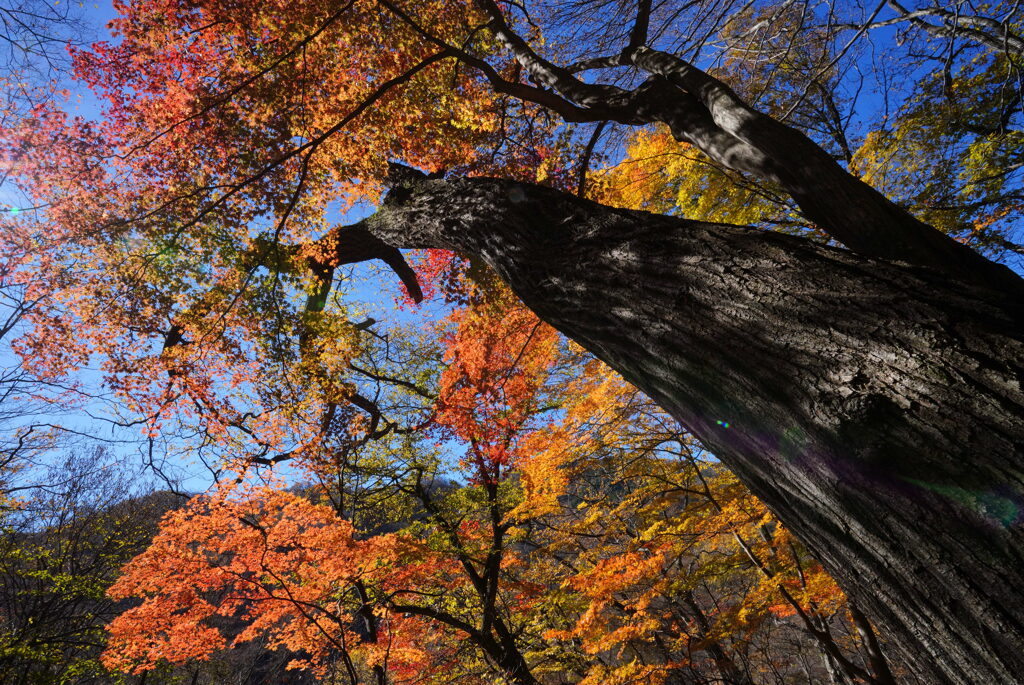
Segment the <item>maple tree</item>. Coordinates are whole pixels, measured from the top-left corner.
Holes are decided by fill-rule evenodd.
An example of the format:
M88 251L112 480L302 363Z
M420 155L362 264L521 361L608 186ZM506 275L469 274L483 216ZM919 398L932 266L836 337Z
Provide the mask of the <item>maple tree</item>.
M330 459L307 464L319 482L320 504L273 489L232 487L207 500L197 500L167 521L151 548L132 563L113 590L119 597L134 593L148 598L141 606L124 614L113 625L109 664L133 669L206 656L226 641L203 620L215 615L242 616L250 625L233 640L238 644L267 631L270 643L309 654L305 665L324 674L331 670L352 682L399 682L414 677L446 682L455 669L471 674L482 656L513 682L533 682L507 612L529 601L529 589L499 582L507 573L510 485L508 478L522 430L536 412L537 381L551 356L552 331L522 328L526 310L509 308L506 303L489 305L490 312L457 315L449 365L438 380L440 395L432 410L431 431L437 438L462 442L467 448L459 468L471 486L453 490L433 481L439 476L427 448L409 453L404 439L391 448L400 452L384 462L348 449L330 450ZM410 529L401 533L371 535L377 520L365 500L389 503L384 523L394 524L397 512L410 511ZM359 492L351 475L369 472L389 485ZM466 640L482 654L468 660L457 640Z
M127 407L143 416L149 433L178 434L230 481L285 461L314 465L348 457L412 430L394 415L430 413L376 387L382 383L423 398L415 376L423 362L377 364L391 343L358 306L339 297L348 264L380 258L399 276L414 300L423 290L398 247L454 250L469 263L435 252L429 259L435 273L486 281L488 264L537 315L621 372L702 440L807 546L923 676L942 683L993 680L1019 669L1022 637L1016 480L1021 440L1019 277L929 226L854 176L775 109L802 106L799 87L818 85L823 104L835 73L820 34L761 82L785 84L756 110L727 85L728 69L716 74L678 56L715 34L729 39L731 66L743 74L759 73L734 55L743 26L773 26L735 3L697 3L705 14L644 2L589 11L556 3L523 10L490 2L266 4L243 9L225 2L168 2L118 4L120 41L76 53L77 73L110 102L102 122L74 120L50 103L5 133L5 157L18 164L19 180L45 210L39 224L5 218L23 270L38 277L54 305L33 311L19 350L46 378L58 379L94 359ZM713 182L682 165L690 207L717 195L736 208L720 218L771 223L775 211L815 231L817 240L608 207L564 192L587 187L587 168L605 121L632 127L657 123L726 172ZM494 509L517 446L509 438L531 411L489 404L532 386L442 375L445 401L433 421L448 439L469 440L474 483ZM933 27L956 49L964 89L1006 82L1016 65L1011 50L986 58L993 44L951 22ZM786 200L762 207L721 180L752 177ZM520 647L499 633L496 649L480 648L509 674L522 673ZM846 159L871 181L886 137L878 134ZM385 183L391 188L375 214L353 226L334 225L337 211L379 201ZM1007 205L978 221L994 228L982 243L1000 248L1013 208ZM1012 142L987 140L958 163L984 186L988 172L970 159ZM598 128L585 145L554 119ZM677 210L651 197L624 197L615 204ZM658 131L638 134L632 150L669 143ZM792 23L786 2L755 8ZM432 177L398 165L386 177L388 158L433 171ZM997 117L1004 130L1020 110L1011 103ZM1007 46L1015 25L998 22ZM216 611L196 600L197 617ZM908 107L909 121L929 113ZM594 185L602 199L618 191Z
M132 562L112 590L116 597L140 596L144 602L113 621L107 666L135 671L203 659L259 638L296 656L291 665L346 682L489 682L488 673L515 682L671 682L674 678L720 676L739 682L767 682L771 672L789 672L793 645L780 654L766 623L794 621L792 632L808 631L802 648L816 649L863 682L885 682L864 665L859 638L833 636L846 601L839 590L743 488L711 462L699 463L673 421L601 363L589 358L571 347L554 346L554 334L504 292L453 314L428 434L459 444L462 457L445 471L424 446L411 450L406 438L309 466L317 482L300 493L232 484L166 517L152 546ZM545 397L562 403L557 409L544 405ZM365 488L368 473L378 484Z
M104 667L100 656L108 644L107 623L131 606L106 594L125 564L148 547L163 514L182 505L186 498L166 490L150 491L147 481L102 448L93 449L80 445L66 445L64 453L51 449L45 456L50 465L43 474L34 474L41 482L19 488L0 514L0 678L14 685L57 683L65 685L131 682L126 674ZM216 656L201 666L212 682L249 682L263 680L298 684L310 681L284 669L288 655L273 653L259 642ZM150 682L180 682L199 675L195 664L165 665L158 671L147 675Z

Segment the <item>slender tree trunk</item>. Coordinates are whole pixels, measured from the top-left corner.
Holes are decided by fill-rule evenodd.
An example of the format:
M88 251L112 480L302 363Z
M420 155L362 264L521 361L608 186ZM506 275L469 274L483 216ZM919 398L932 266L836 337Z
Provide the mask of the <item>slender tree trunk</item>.
M608 208L545 188L490 179L412 180L394 189L379 212L361 225L393 246L446 248L483 257L540 317L596 354L662 405L707 445L810 549L921 676L935 683L1013 683L1024 673L1024 418L1022 312L1013 297L927 269L873 259L786 235Z
M705 649L712 657L724 683L732 685L756 685L747 673L738 667L719 641L709 637L711 630L710 623L691 590L683 592L683 599L690 611L697 624L700 639L706 643Z
M514 644L505 644L488 634L479 634L473 639L501 671L503 676L507 682L513 685L536 685L537 681L533 676L525 659Z
M868 655L869 664L877 685L897 685L890 668L888 661L883 653L874 630L870 623L857 606L855 602L851 601L847 605L854 624Z
M362 633L360 637L369 644L376 644L379 638L378 621L365 586L361 581L356 581L353 585L360 602L360 607L356 613L362 625L356 628ZM387 685L387 674L382 664L376 664L371 669L374 675L374 679L377 685Z

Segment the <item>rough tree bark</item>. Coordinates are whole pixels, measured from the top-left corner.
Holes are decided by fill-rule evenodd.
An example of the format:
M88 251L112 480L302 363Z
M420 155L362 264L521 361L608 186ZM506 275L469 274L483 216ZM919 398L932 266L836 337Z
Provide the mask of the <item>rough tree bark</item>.
M938 683L1013 683L1024 670L1024 393L1020 384L1024 361L1024 280L921 222L843 169L806 135L750 107L724 83L684 60L646 45L652 1L639 0L628 46L613 54L562 67L552 63L516 34L495 0L475 0L496 40L516 59L533 84L507 79L484 59L430 33L394 1L379 2L440 51L414 69L450 57L479 72L496 92L545 107L570 122L662 123L719 164L781 185L819 228L850 250L833 248L782 235L607 208L548 189L489 179L432 179L407 174L375 216L330 238L329 263L343 263L369 232L391 247L441 247L479 256L489 263L540 317L585 346L646 392L697 435L811 548L861 608L926 680ZM576 78L583 71L621 67L648 76L633 90Z
M927 682L964 684L1017 682L1024 669L1024 351L1024 316L1015 292L960 280L938 270L870 257L781 234L609 208L550 189L502 180L410 177L391 191L380 211L359 225L392 246L446 248L485 259L540 317L596 354L662 405L707 445L818 557L860 607Z
M476 59L424 32L425 36L445 49L446 53L484 71L495 90L545 106L569 121L611 121L632 125L658 122L667 125L675 138L693 145L718 164L781 185L795 200L806 217L834 239L860 254L936 268L964 280L1014 291L1024 299L1024 284L1007 268L984 259L967 246L952 240L920 221L872 187L849 174L828 153L800 131L751 107L724 82L677 56L645 46L647 25L652 7L651 0L640 0L630 42L620 53L563 67L547 61L510 27L495 0L476 0L476 4L491 18L490 29L540 88L532 89L503 80ZM627 90L615 85L585 82L575 77L577 72L611 67L631 67L649 76L638 88ZM392 9L404 19L409 19L397 8Z

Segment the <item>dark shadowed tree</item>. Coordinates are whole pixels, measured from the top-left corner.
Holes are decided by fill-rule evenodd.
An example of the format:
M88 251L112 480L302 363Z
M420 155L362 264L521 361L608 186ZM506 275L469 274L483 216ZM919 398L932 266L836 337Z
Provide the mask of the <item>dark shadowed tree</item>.
M1017 467L1022 439L1020 378L1022 352L1019 295L969 284L939 270L865 256L793 237L609 208L541 187L484 179L421 180L401 185L366 226L387 241L409 247L444 247L478 255L487 260L538 315L597 354L688 426L802 539L910 659L938 682L1002 682L1015 670L1022 638L1017 588L1024 582L1020 540L1021 493Z

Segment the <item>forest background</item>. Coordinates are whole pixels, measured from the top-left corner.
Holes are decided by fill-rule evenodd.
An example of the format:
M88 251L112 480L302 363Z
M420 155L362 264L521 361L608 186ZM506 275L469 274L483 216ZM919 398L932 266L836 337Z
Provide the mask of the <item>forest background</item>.
M804 545L687 428L582 347L536 317L480 256L433 248L404 256L359 227L388 190L422 182L408 166L444 177L493 177L528 182L618 207L800 236L823 245L841 243L783 184L728 165L666 128L612 114L591 120L549 98L563 87L523 59L492 13L575 74L622 65L578 60L645 43L684 57L758 109L804 133L842 167L957 241L1021 271L1021 46L1016 3L900 3L750 2L479 4L148 2L117 4L107 38L88 8L28 1L0 6L5 44L0 290L5 298L3 401L3 538L0 550L0 673L9 682L910 683L939 681L916 661L849 599ZM1016 497L943 484L929 489L999 527L1013 528L1020 517ZM722 431L743 431L732 413L703 417Z

